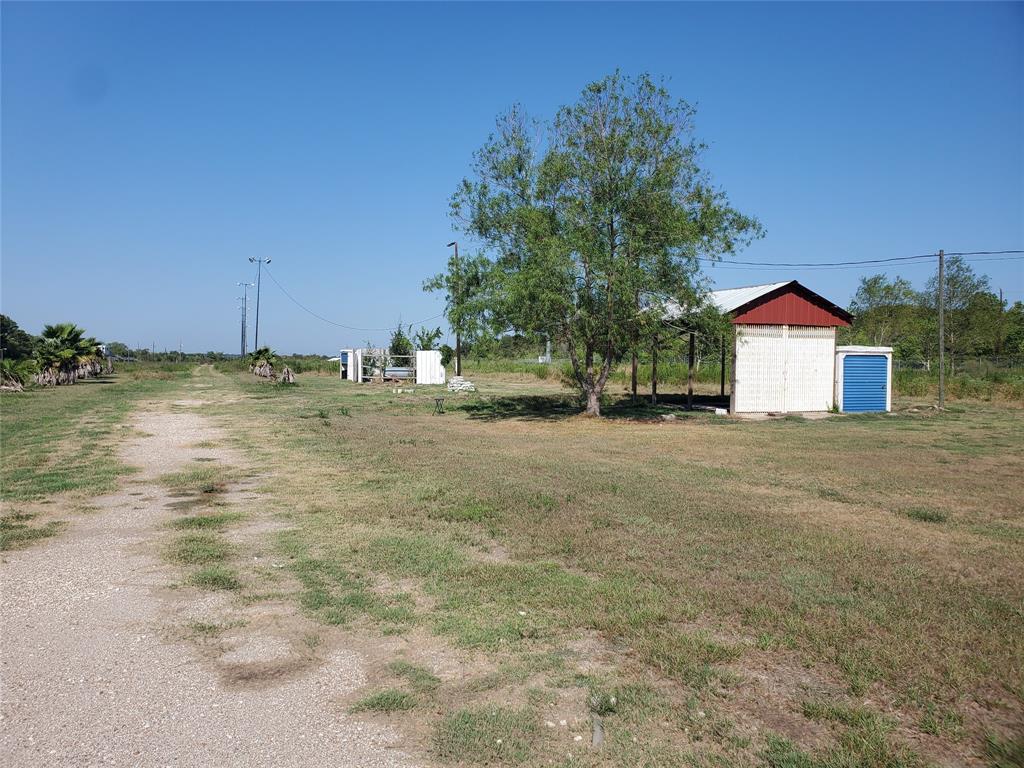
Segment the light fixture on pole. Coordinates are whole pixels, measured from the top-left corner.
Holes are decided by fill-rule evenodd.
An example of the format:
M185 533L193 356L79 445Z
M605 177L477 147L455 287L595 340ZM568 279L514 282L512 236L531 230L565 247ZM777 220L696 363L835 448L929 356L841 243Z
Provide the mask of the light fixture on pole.
M271 259L266 259L249 257L249 262L258 264L257 284L256 282L257 292L256 321L255 331L254 350L259 349L258 343L259 321L260 295L261 273L262 265L271 263Z

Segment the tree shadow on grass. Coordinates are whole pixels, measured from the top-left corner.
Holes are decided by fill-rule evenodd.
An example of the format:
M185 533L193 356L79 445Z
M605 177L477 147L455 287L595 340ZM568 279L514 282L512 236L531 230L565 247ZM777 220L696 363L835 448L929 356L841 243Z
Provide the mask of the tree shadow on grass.
M464 412L472 419L486 421L496 421L513 419L532 421L558 421L580 415L585 411L579 398L569 395L518 395L486 398L463 404L451 409ZM686 401L685 395L666 395L659 398L658 405L651 405L647 397L634 402L628 395L604 404L601 410L602 417L611 420L634 421L656 421L669 414L681 419L708 415L707 411L687 411L682 408ZM721 407L727 407L728 399L709 396L694 396L694 404Z
M580 414L582 409L577 399L562 395L542 396L538 395L495 397L482 399L460 405L452 409L465 412L473 420L494 421L512 419L550 421L558 421Z

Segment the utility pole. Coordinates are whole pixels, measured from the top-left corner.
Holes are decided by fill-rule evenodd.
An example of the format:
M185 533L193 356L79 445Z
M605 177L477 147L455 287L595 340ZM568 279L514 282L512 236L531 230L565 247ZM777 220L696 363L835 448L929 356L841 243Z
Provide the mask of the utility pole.
M236 300L240 302L239 306L237 307L242 313L240 325L241 329L240 344L240 355L244 358L246 354L246 314L244 297L236 297Z
M457 319L455 331L456 335L456 368L455 375L462 376L461 365L461 298L460 293L462 277L458 253L458 244L456 240L448 244L448 247L454 247L454 255L456 284L453 288L453 299L456 310L455 314Z
M944 250L940 249L938 256L938 317L939 339L939 409L944 408L945 392L944 345L945 347L944 333L945 281Z
M258 270L256 288L257 286L257 295L256 318L255 332L254 349L259 349L258 342L259 320L260 295L261 273L262 265L271 263L271 259L266 259L249 257L249 262L258 264Z
M241 339L241 354L243 358L247 353L247 287L254 287L254 283L238 282L237 285L243 288L243 297L236 297L242 300Z

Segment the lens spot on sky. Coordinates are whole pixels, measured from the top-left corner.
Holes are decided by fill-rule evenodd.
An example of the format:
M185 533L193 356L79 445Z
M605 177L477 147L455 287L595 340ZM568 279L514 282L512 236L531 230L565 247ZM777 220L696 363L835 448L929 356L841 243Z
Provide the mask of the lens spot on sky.
M79 68L75 73L72 79L71 86L72 96L77 103L89 106L97 104L105 98L108 90L108 80L105 70L101 67L93 65L87 65Z

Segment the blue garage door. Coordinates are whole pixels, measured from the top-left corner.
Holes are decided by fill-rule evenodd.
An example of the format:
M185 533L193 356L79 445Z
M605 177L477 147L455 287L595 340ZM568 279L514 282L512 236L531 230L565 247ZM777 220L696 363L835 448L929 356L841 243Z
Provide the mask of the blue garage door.
M888 376L886 355L846 355L843 364L843 404L842 408L844 412L869 412L886 410Z

